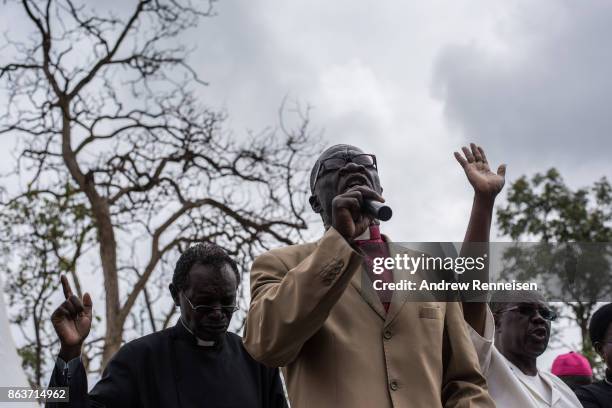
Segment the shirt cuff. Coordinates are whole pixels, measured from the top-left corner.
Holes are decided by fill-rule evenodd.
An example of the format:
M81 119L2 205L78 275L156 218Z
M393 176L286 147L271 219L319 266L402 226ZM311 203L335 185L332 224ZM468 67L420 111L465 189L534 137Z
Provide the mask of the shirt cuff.
M74 375L78 367L81 362L81 356L76 357L67 362L65 362L62 358L58 356L56 360L56 366L58 370L62 375L66 382L69 382Z

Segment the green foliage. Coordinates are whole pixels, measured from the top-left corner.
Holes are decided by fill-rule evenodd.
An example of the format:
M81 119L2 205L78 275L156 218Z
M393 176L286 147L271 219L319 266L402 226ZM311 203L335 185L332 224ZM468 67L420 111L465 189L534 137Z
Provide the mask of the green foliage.
M497 210L497 223L501 232L515 240L542 242L527 255L525 249L515 248L518 252L506 254L508 258L513 258L515 271L520 271L519 278L543 277L550 282L556 278L559 282L557 289L569 314L564 315L579 327L582 337L582 353L591 361L596 373L602 373L603 365L593 348L588 337L588 320L596 308L598 300L611 292L610 265L610 245L594 244L612 242L612 187L604 176L590 186L573 190L567 186L557 170L551 167L545 174L538 173L529 179L523 175L508 188L507 205Z
M612 235L612 188L605 176L588 188L583 188L573 191L567 186L556 169L551 168L544 174L537 173L529 181L524 175L510 186L507 197L508 203L506 207L498 209L497 216L498 226L503 233L516 240L520 238L533 238L546 242L610 242Z

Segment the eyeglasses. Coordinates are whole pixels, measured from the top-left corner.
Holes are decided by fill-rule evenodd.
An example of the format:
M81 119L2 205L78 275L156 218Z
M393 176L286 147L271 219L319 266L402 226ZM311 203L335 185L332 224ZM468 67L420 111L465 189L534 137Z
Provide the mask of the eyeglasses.
M340 157L333 157L320 161L316 170L316 174L313 186L314 187L321 173L327 171L337 170L343 167L350 162L369 168L373 168L377 170L377 165L376 156L372 154L361 154L350 156L346 154Z
M550 321L554 321L557 317L557 313L553 310L543 307L535 307L527 305L520 305L512 307L506 309L500 310L499 313L509 311L517 310L520 314L531 318L535 316L536 312L544 319Z
M236 304L229 305L220 305L216 306L206 305L200 305L194 306L189 299L185 296L183 292L181 294L188 303L194 313L208 314L214 311L219 310L224 313L232 313L238 310L239 308Z

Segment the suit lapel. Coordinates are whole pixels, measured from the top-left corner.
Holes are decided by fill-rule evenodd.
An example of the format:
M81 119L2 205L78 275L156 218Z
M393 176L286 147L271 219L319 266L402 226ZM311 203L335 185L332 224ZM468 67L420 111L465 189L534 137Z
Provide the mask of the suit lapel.
M356 290L362 298L383 321L386 317L386 313L377 293L373 288L372 283L362 267L361 266L360 270L353 274L351 281L351 284Z
M384 321L385 327L391 324L397 316L409 297L408 291L396 290L393 292L388 312L386 312L378 294L374 289L371 280L362 268L351 278L351 283L363 299ZM396 245L388 245L389 253L389 257L395 257L397 254L410 253L408 249L400 247ZM402 279L411 278L406 276L407 271L395 270L393 272L394 283L399 283ZM388 236L383 235L383 240L388 243L391 242Z
M389 326L397 316L407 301L410 292L406 290L394 290L392 296L385 322L385 327ZM388 244L389 254L390 257L394 257L397 255L402 255L410 252L406 249L394 244ZM410 279L409 272L402 270L394 269L393 276L394 283L398 283L405 279ZM391 242L388 237L384 236L384 239L387 243Z

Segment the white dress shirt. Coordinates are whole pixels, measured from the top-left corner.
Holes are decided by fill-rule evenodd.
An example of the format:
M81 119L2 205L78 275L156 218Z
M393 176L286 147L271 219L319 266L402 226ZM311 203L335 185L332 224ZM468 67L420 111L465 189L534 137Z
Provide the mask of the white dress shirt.
M482 372L486 379L491 397L499 408L582 408L581 404L573 392L563 381L553 374L538 370L537 376L529 376L523 373L513 364L505 358L493 344L494 332L494 321L492 313L487 308L487 315L484 333L484 337L480 335L468 325L470 336L477 352Z

